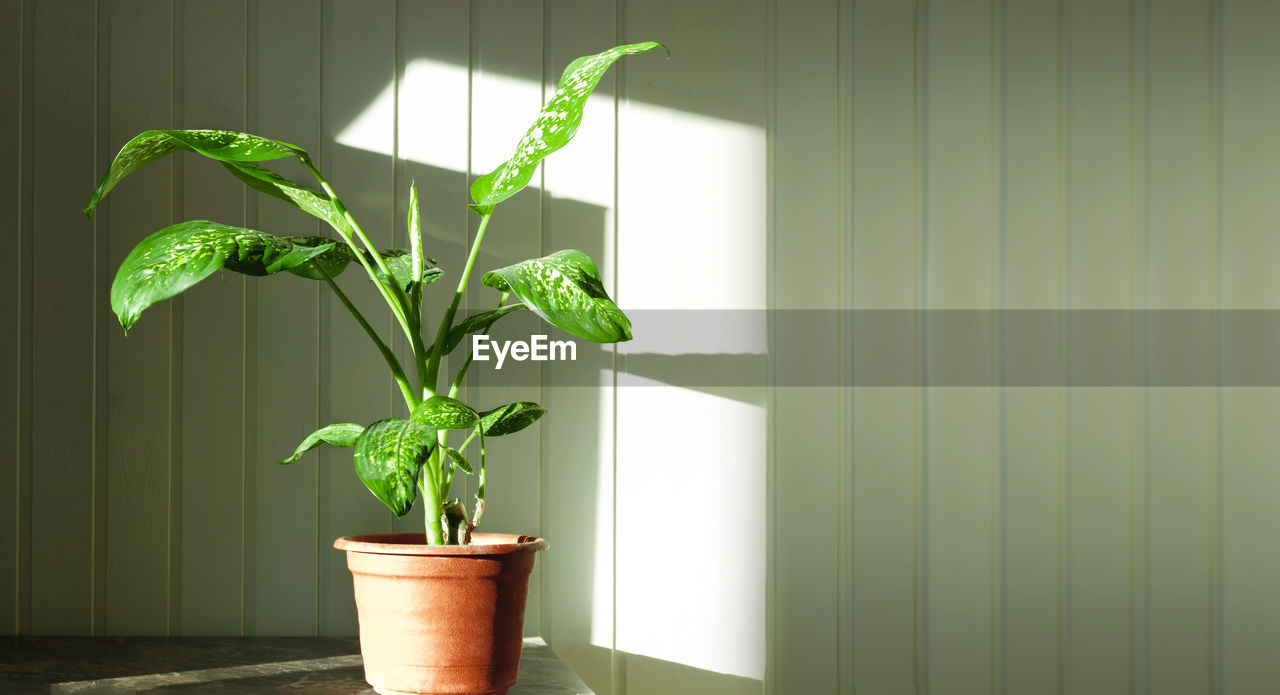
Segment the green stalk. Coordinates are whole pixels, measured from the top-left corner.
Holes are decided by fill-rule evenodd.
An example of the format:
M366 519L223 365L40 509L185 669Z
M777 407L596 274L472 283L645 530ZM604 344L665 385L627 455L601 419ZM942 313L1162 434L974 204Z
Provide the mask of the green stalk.
M419 480L419 486L422 497L425 518L425 534L428 545L442 545L446 542L441 521L442 499L434 473L440 469L435 463L442 451L437 447L432 453L425 468L430 469L423 472L430 474L431 480L425 475Z
M489 221L492 216L491 212L482 216L478 231L462 274L454 297L444 315L439 327L429 363L427 376L430 384L434 387L438 380L443 347L446 341L462 297L465 290Z
M374 343L390 368L410 411L419 403L403 369L394 354L332 278L319 263L313 259L309 262L317 269L331 289L352 315Z
M413 343L415 333L408 320L406 313L409 303L403 289L395 281L388 267L375 246L367 236L332 188L308 158L302 158L302 162L317 180L344 219L367 249L374 262L388 279L390 284L382 282L350 235L341 229L335 229L352 250L356 258L364 268L390 308L408 339ZM420 335L417 342L421 343Z

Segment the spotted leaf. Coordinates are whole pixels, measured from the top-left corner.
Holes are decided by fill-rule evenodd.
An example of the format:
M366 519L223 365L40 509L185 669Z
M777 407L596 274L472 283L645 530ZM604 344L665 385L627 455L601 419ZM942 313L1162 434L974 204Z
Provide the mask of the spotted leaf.
M488 411L480 412L480 418L483 436L501 436L517 432L531 425L548 411L535 402L515 402Z
M417 496L417 483L421 468L435 444L435 433L433 429L408 420L389 418L374 423L364 430L355 443L354 462L356 473L369 490L399 517L403 517L410 509Z
M631 339L630 321L607 295L594 262L582 252L570 249L557 252L542 258L528 260L486 273L481 281L486 286L513 293L528 307L550 323L575 336L601 343L619 342Z
M315 264L309 263L299 265L289 269L290 273L314 280L324 280L324 275L314 266L318 264L331 279L342 273L355 258L354 253L346 243L338 240L319 236L291 236L283 238L296 246L313 248L323 246L329 247L325 251L313 259Z
M327 194L318 192L294 182L272 170L252 162L234 162L222 161L223 166L237 178L250 187L282 200L326 222L335 229L348 236L355 234L350 225Z
M242 132L217 130L148 130L138 135L125 144L96 188L84 209L85 215L91 215L93 210L118 182L130 173L143 166L175 151L187 150L222 162L258 162L288 157L307 158L305 151L293 145ZM251 170L247 170L247 176L259 176Z
M366 428L362 425L351 423L340 423L326 426L307 436L298 446L295 451L290 457L280 460L279 464L289 464L299 459L304 453L325 443L335 446L346 447L354 446L359 437Z
M548 155L564 146L574 136L581 121L586 100L609 67L624 55L642 53L663 45L656 42L645 42L618 46L598 54L580 57L569 64L563 73L556 90L526 133L519 142L512 157L491 172L478 178L471 186L471 194L475 202L472 209L481 214L488 214L497 204L521 190L529 183L539 162Z
M258 231L204 220L194 220L176 224L153 233L134 248L122 263L111 288L111 306L126 331L136 322L142 311L154 304L178 294L222 268L249 275L266 275L293 268L328 250L328 245L309 247L297 246L285 239Z
M399 286L407 290L413 287L413 261L410 251L399 249L390 249L379 252ZM420 285L430 284L440 277L444 273L435 264L435 260L431 258L421 258L420 262L422 266L421 276L417 279ZM379 279L386 283L385 274L377 268Z
M420 403L414 410L411 416L412 421L437 430L450 429L462 429L470 427L475 424L479 417L478 413L468 405L458 400L445 396L433 396Z
M469 474L473 474L474 470L468 459L459 451L450 447L445 447L444 450L450 459L452 459L456 466Z

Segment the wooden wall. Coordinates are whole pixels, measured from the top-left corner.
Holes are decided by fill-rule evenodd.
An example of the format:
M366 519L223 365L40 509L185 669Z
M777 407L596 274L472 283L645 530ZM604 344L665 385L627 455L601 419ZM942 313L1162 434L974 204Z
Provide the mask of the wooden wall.
M1266 0L844 0L668 2L343 0L2 0L0 39L0 192L15 229L0 275L6 289L0 359L0 529L0 632L19 634L353 634L349 573L331 540L347 533L418 528L419 515L397 521L353 479L349 450L325 450L287 468L272 464L317 424L384 418L397 399L370 347L328 292L300 278L226 275L150 311L124 338L106 297L118 262L147 232L199 216L284 234L315 233L314 220L246 191L209 162L177 157L154 163L124 181L92 221L78 211L117 148L137 131L157 127L244 128L306 147L379 244L403 246L408 182L419 185L431 253L447 271L461 266L475 222L465 208L469 175L492 167L570 59L617 43L661 39L673 53L626 59L603 80L575 144L548 160L533 187L498 211L480 269L571 246L593 255L619 304L630 311L772 309L749 387L686 388L710 362L623 345L544 367L536 384L477 377L466 394L480 402L538 399L552 412L535 430L494 444L486 527L544 534L553 545L540 559L526 622L600 693L1235 694L1266 692L1280 677L1280 573L1276 389L1259 386L1062 387L1091 360L1065 332L1049 333L1042 357L1061 371L1061 383L1001 388L1012 345L995 317L966 346L992 360L976 386L875 385L853 354L862 309L912 311L917 376L944 373L956 358L933 310L1119 310L1120 375L1169 355L1168 344L1141 338L1147 309L1278 309L1277 223L1280 7ZM719 543L705 554L671 542L681 526L654 525L654 503L701 509ZM832 321L792 333L793 310L827 310ZM830 387L795 380L800 361L832 375ZM738 552L740 581L716 585L727 552ZM1193 369L1226 370L1220 343ZM356 302L375 307L373 291L346 283ZM427 307L439 315L451 273Z

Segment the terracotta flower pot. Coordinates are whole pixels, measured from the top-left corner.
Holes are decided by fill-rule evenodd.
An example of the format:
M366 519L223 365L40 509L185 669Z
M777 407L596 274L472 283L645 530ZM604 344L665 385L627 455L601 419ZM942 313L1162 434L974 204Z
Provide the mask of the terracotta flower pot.
M469 546L426 546L423 534L379 534L342 537L333 546L345 551L353 578L366 680L380 693L420 693L462 695L501 695L517 681L529 577L534 564L535 552L550 547L546 540L524 536L477 533Z

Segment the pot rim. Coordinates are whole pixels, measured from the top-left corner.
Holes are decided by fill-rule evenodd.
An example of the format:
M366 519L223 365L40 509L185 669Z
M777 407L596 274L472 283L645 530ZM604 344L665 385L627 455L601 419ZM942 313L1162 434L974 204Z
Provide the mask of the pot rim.
M455 556L498 555L545 550L549 548L549 543L542 538L510 534L488 533L473 533L472 544L464 546L434 546L425 544L425 533L386 533L346 536L336 539L333 544L336 549L370 554L422 556Z

